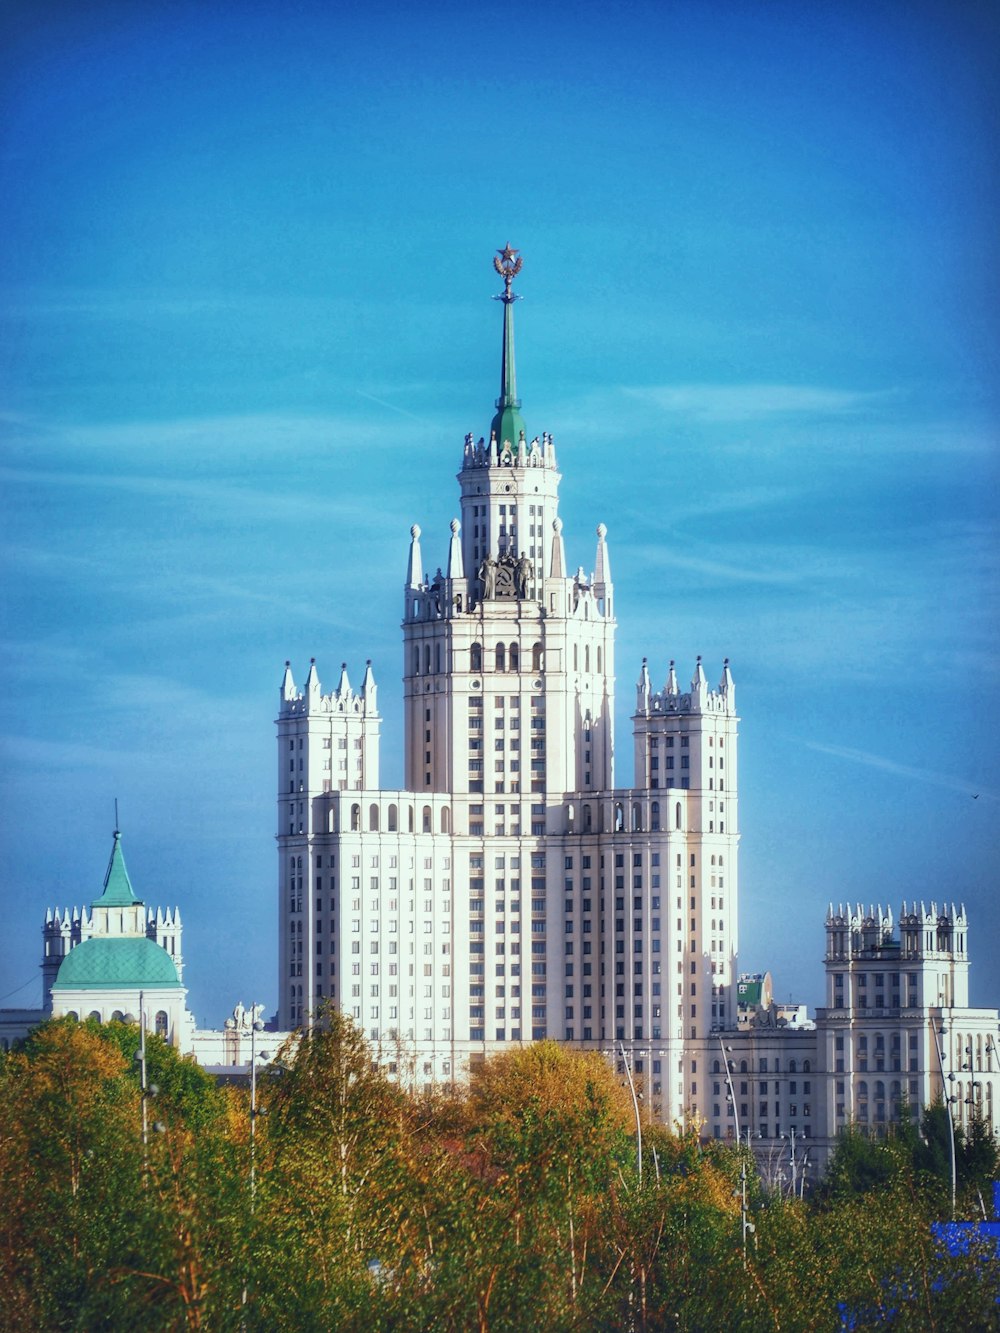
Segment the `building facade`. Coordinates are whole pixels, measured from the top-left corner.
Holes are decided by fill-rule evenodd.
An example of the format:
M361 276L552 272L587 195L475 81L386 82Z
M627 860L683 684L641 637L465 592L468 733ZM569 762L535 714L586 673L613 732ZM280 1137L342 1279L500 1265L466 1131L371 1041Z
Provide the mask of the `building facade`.
M1000 1128L1000 1053L997 1010L968 1006L968 925L963 907L903 903L897 926L888 907L830 906L826 920L826 1005L817 1011L815 1023L802 1024L799 1007L773 1003L769 974L737 980L738 1012L736 1029L720 1031L708 1053L711 1099L706 1105L706 1132L716 1137L745 1137L764 1171L779 1172L790 1182L793 1163L798 1181L822 1171L841 1131L851 1124L882 1136L905 1116L918 1121L924 1106L945 1102L955 1127L967 1131L976 1117L996 1134ZM775 1141L786 1145L775 1156Z
M713 689L699 657L686 687L671 662L659 689L642 661L633 716L634 785L618 786L614 766L615 604L606 527L598 522L591 570L569 563L559 504L560 472L552 434L528 437L516 384L513 288L522 261L508 245L493 262L504 284L500 388L488 436L466 435L459 457L458 507L433 576L425 567L420 526L411 527L402 616L405 791L380 788L377 692L370 661L355 692L343 666L336 688L324 694L313 659L301 690L286 662L278 715L279 1026L293 1029L326 1001L354 1017L388 1071L420 1088L453 1081L491 1053L546 1037L605 1052L633 1074L652 1117L718 1137L748 1133L763 1162L799 1140L798 1170L821 1168L839 1129L850 1122L890 1125L905 1102L919 1108L948 1090L958 1120L977 1106L995 1127L997 1013L968 1010L965 916L904 908L901 939L894 943L890 917L831 913L827 925L828 1004L812 1025L801 1005L774 1006L769 975L736 979L739 875L738 716L728 659Z
M738 882L738 763L735 691L727 660L713 689L699 657L689 686L681 687L673 661L657 690L643 661L633 722L635 785L617 787L614 770L615 616L606 528L598 523L591 572L568 564L558 506L560 477L554 440L548 432L528 440L516 387L512 284L521 260L508 246L494 263L504 283L500 391L488 439L466 436L459 458L459 517L451 521L445 557L432 576L425 572L420 527L412 527L403 608L405 791L383 791L378 784L379 714L370 662L355 693L343 667L336 690L324 694L313 660L301 691L286 664L278 716L280 1026L301 1024L320 1001L330 1000L357 1020L385 1063L423 1085L453 1079L491 1051L547 1037L619 1053L647 1082L648 1105L665 1121L683 1120L697 1100L697 1053L711 1032L732 1018Z

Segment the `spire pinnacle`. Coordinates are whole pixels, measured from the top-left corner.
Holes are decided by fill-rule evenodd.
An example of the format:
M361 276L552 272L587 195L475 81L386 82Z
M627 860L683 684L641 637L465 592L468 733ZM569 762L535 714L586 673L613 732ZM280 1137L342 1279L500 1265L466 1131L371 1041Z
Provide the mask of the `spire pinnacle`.
M523 263L520 253L508 244L494 256L494 269L504 278L504 292L494 298L504 303L504 314L500 394L496 402L497 412L490 427L500 450L507 441L515 451L522 435L526 435L524 423L520 413L520 401L517 397L514 343L513 302L521 298L511 290L513 280L521 270Z
M114 833L114 839L112 851L104 881L103 892L94 902L94 906L108 907L131 906L139 903L129 880L121 848L121 832L116 829Z

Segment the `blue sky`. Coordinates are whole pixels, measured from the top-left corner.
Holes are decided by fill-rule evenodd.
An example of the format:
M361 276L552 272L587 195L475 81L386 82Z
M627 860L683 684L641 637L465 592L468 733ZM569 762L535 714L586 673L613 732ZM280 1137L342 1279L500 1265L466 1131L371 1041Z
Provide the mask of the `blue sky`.
M200 1023L218 1023L238 999L276 1004L273 716L284 658L303 676L313 654L328 689L345 659L355 683L372 657L384 712L383 781L401 781L400 597L410 523L420 522L430 567L444 559L464 433L487 431L498 381L500 316L490 255L508 239L523 252L517 369L529 435L552 430L559 455L568 562L592 566L597 521L607 523L619 618L618 781L631 780L630 710L642 655L661 684L672 656L687 680L700 652L714 676L730 656L741 709L742 965L773 970L777 994L819 1002L826 902L964 899L971 913L974 1001L1000 1001L998 589L997 173L1000 24L996 5L907 3L518 5L9 3L0 12L2 305L3 819L0 991L6 1005L39 1003L38 930L46 905L89 902L101 886L118 796L132 881L147 901L181 904L191 1004Z

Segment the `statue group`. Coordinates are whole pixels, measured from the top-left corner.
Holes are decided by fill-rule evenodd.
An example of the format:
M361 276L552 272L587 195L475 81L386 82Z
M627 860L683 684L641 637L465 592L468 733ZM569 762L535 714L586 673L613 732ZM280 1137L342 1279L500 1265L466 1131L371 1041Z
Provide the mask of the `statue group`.
M522 598L527 596L528 583L531 575L531 564L529 558L523 554L519 557L511 553L505 553L495 560L489 552L481 563L478 573L480 584L480 595L483 600Z

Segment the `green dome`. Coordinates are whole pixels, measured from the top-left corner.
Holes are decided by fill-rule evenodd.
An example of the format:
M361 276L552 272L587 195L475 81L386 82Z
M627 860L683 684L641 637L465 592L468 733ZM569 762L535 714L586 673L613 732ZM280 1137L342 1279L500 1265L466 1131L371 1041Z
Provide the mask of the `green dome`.
M176 967L167 951L148 938L93 938L74 947L60 965L53 990L128 988L180 988Z

